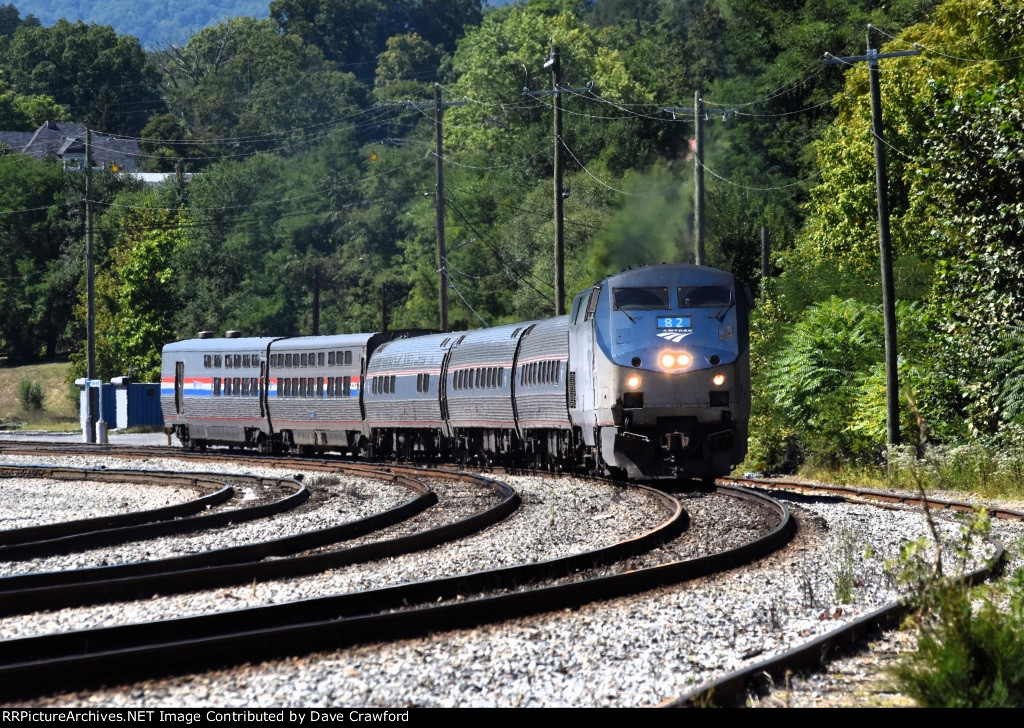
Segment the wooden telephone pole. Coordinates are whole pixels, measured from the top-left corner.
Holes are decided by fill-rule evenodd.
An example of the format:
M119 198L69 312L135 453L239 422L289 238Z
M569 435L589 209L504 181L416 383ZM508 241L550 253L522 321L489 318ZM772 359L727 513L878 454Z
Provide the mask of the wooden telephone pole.
M716 109L708 110L705 106L700 91L695 92L694 107L664 107L663 111L674 114L694 114L694 177L695 181L694 196L694 248L695 264L705 265L705 234L706 230L705 215L704 154L704 124L711 114L721 115L724 121L729 115L738 113L736 109Z
M888 190L886 157L883 130L878 60L886 58L920 55L918 50L881 53L874 47L872 35L873 26L867 25L867 52L865 56L837 57L827 53L822 62L826 64L850 64L863 61L868 61L876 176L876 198L877 206L885 348L887 443L890 447L900 443L899 422L899 400L897 334L889 212L887 196Z

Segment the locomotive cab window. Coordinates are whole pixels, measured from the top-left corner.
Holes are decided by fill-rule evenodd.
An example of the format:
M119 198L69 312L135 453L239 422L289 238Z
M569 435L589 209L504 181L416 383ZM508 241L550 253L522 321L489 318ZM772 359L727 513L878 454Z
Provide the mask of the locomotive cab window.
M600 296L602 287L599 285L592 288L589 299L587 300L584 318L584 321L590 320L594 317Z
M625 288L613 288L614 310L655 310L670 309L668 287L627 287Z
M681 287L677 289L679 308L691 308L724 307L730 306L734 303L732 288L728 286L700 286L696 287Z
M581 309L585 310L584 301L588 299L590 291L589 290L580 293L576 295L571 306L569 315L570 317L570 321L575 325L578 321L578 317Z

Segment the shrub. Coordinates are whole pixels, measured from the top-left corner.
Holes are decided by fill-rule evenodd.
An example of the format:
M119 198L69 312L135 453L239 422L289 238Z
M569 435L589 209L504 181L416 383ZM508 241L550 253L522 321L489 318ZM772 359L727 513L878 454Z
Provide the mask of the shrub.
M27 379L22 379L19 385L18 394L18 398L22 408L26 411L39 411L43 409L43 394L41 384Z
M899 565L898 580L911 587L918 609L913 622L917 632L918 649L898 663L891 671L897 688L925 707L1024 707L1024 569L1018 571L1008 581L971 588L960 580L944 575L941 562L921 541L905 548ZM988 532L984 517L963 529L954 550L959 567L963 565L977 536Z

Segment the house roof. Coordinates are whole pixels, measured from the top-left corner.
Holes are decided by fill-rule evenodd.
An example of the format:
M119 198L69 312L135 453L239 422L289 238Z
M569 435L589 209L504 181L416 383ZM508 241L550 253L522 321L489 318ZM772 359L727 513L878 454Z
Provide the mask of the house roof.
M34 132L0 132L0 141L8 144L15 151L40 159L52 156L62 159L66 156L84 157L84 143L87 128L84 124L46 121ZM139 146L137 140L117 138L98 133L92 133L92 154L95 164L105 166L112 163L118 165L123 172L139 172L138 164Z

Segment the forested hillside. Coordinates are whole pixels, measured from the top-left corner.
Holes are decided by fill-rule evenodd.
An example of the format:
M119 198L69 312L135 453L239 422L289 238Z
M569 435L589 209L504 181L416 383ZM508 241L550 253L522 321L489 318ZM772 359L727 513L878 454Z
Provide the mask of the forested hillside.
M16 0L14 4L22 16L35 16L43 25L50 26L62 19L112 26L119 34L131 35L138 38L143 47L150 49L162 48L172 43L187 41L189 36L209 26L230 18L239 16L268 17L267 0L129 0Z
M792 0L575 0L536 0L485 11L477 0L273 0L262 13L228 19L158 51L145 51L137 39L98 24L34 22L20 5L0 7L0 118L5 129L30 130L49 117L79 121L96 130L140 138L143 168L196 174L152 189L110 173L96 174L100 375L155 372L161 344L206 329L284 335L310 332L313 279L321 283L321 333L379 329L383 297L395 326L437 326L433 111L406 103L431 101L436 82L447 101L443 131L451 326L473 327L553 314L551 97L523 95L552 85L544 66L552 40L562 51L563 93L568 295L627 265L692 260L693 117L662 111L667 106L690 106L699 90L709 108L732 113L710 116L706 128L708 263L730 269L759 290L753 340L756 409L751 462L779 468L803 459L875 462L884 450L885 417L873 156L865 64L823 65L822 55L863 55L869 22L884 50L918 48L922 55L883 61L881 73L899 302L903 439L918 446L1018 437L1024 418L1022 163L1021 85L1024 80L1024 4L1019 0ZM81 351L83 337L84 179L51 163L0 153L0 346L11 362ZM761 280L759 229L770 228L773 276Z

